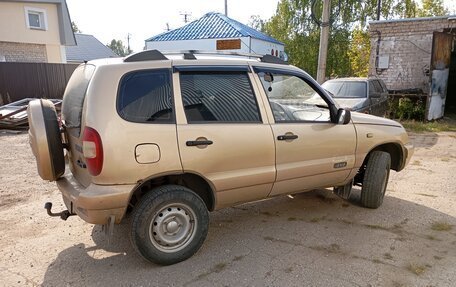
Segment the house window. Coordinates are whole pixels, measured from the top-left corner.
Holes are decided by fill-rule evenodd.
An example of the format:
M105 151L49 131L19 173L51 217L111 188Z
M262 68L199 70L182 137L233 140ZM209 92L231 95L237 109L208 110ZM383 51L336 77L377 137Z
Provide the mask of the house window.
M31 29L47 30L47 22L46 11L43 9L27 7L25 7L25 15L27 27Z

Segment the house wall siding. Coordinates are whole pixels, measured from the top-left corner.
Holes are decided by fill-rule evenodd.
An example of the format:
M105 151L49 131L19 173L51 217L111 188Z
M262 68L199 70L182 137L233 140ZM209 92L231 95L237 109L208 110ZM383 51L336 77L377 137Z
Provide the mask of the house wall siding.
M60 45L61 43L59 31L59 25L57 9L55 4L22 3L20 2L0 2L0 40L6 42L27 43ZM25 7L36 8L46 11L47 26L47 30L31 29L27 27Z
M22 43L6 42L0 41L0 59L4 59L7 62L48 62L47 54L46 45L40 44L32 44Z
M371 40L371 46L369 66L369 75L378 77L385 81L389 90L415 89L420 88L426 95L429 91L429 84L430 78L429 73L432 49L433 32L451 28L456 28L456 23L445 18L425 18L408 21L389 21L371 22L369 28ZM376 52L379 32L381 36L379 51L379 56L389 56L389 65L387 69L376 69Z

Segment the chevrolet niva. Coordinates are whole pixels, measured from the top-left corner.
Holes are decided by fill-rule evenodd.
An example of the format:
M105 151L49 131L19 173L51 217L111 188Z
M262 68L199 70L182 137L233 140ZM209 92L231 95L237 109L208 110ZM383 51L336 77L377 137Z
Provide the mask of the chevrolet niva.
M347 200L354 185L362 186L360 204L368 208L378 208L383 202L390 170L401 171L412 157L413 148L403 127L395 121L341 109L320 85L305 72L272 56L186 52L163 54L156 50L148 50L124 58L96 60L82 64L74 71L64 93L61 116L59 120L52 103L43 99L32 101L28 106L30 144L37 161L38 172L42 179L56 182L68 210L58 213L51 212L51 203L46 204L47 213L64 219L75 214L90 223L104 225L109 232L129 214L131 218L131 242L138 253L147 260L164 265L173 264L191 257L201 246L207 235L210 211L279 195L296 193L321 188L333 187L336 194Z

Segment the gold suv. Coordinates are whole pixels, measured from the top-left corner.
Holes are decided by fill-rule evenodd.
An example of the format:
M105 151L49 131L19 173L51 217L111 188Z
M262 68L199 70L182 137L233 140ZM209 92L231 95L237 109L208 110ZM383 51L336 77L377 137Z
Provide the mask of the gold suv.
M272 56L232 55L189 52L164 55L154 49L119 59L94 60L79 66L74 72L67 86L63 99L61 122L57 118L52 104L46 100L35 100L29 104L30 142L42 179L56 182L68 210L58 213L52 213L50 203L45 204L49 214L65 218L76 214L89 223L105 225L109 233L126 215L131 212L131 241L138 253L146 259L161 264L172 264L189 258L200 248L207 234L209 219L208 212L239 204L284 194L291 194L319 188L333 187L336 194L347 199L354 184L362 186L361 205L372 209L382 205L390 170L401 171L408 162L413 152L406 131L395 121L340 109L324 89L305 72Z

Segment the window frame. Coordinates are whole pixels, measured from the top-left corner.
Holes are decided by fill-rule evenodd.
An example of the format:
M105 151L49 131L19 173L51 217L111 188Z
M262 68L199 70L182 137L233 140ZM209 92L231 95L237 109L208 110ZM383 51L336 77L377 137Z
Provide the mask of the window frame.
M155 68L153 69L143 69L133 70L123 74L119 81L117 90L116 101L116 111L120 118L128 122L151 125L152 124L168 125L171 124L176 125L176 109L174 93L173 80L172 68ZM154 121L149 122L147 121L137 121L130 119L124 117L121 113L119 107L119 100L121 96L121 89L124 79L131 74L149 72L153 72L156 71L167 71L169 76L170 90L170 94L172 109L172 118L168 122Z
M24 7L25 13L25 17L27 28L28 28L32 30L41 30L46 31L48 30L47 15L46 10L44 9L32 7ZM39 27L30 25L29 15L32 14L38 15L39 19L40 25Z
M289 70L277 68L261 66L253 66L253 70L254 70L259 82L260 87L262 88L267 101L270 113L271 113L274 124L287 124L294 123L298 124L303 123L335 123L335 117L337 113L337 106L331 96L314 80L308 75L306 73L293 70ZM323 100L327 103L330 117L329 121L321 121L299 120L294 120L276 121L273 112L270 100L264 86L261 82L260 75L258 74L262 72L267 72L280 74L290 76L294 76L302 80L311 87L314 91L318 93Z
M182 65L184 66L175 66L174 69L175 71L179 72L179 87L181 96L182 106L183 111L187 125L188 124L194 125L203 124L263 124L263 117L261 113L260 103L252 82L250 78L251 70L249 66L240 65L220 66L209 66L211 65L203 66L195 66L197 65L188 66ZM190 121L187 116L185 108L181 77L182 74L224 74L228 73L235 74L244 74L247 78L248 83L257 109L258 119L257 121Z

